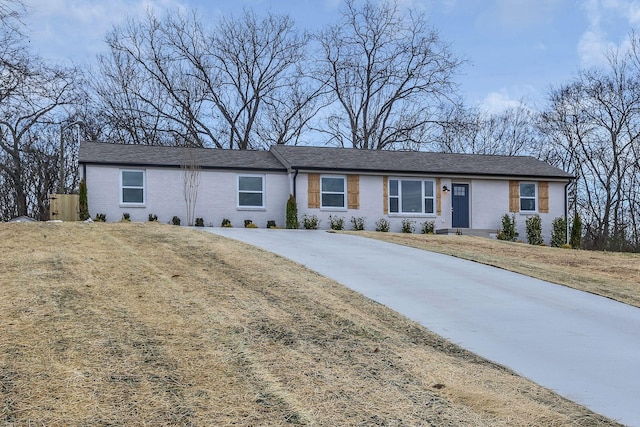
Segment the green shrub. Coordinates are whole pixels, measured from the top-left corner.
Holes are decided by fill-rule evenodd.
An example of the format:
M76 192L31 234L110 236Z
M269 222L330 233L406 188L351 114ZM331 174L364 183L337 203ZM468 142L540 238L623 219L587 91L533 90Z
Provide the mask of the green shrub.
M158 219L157 215L153 214L149 214L148 217L148 221L151 222L157 222L158 220Z
M571 229L570 239L569 243L573 249L580 249L582 240L582 222L580 216L576 210L574 217Z
M252 225L252 220L250 219L245 219L244 222L244 227L247 228L251 223Z
M363 231L365 228L365 218L363 217L351 217L352 229L352 230L357 231Z
M80 181L79 188L79 217L82 222L90 218L88 206L87 188L85 179L84 178Z
M376 222L376 226L375 231L382 232L388 232L390 228L390 223L387 219L383 218L381 218Z
M96 222L106 222L106 214L101 213L97 213L94 220Z
M224 218L221 223L221 227L230 228L232 227L231 221L229 219L225 218Z
M266 227L269 228L277 228L276 221L274 220L268 220L267 223Z
M415 226L414 221L405 218L402 221L401 229L402 233L413 233L415 230Z
M204 222L203 218L199 217L195 219L195 226L198 227L204 227Z
M314 230L318 228L320 221L316 215L309 215L305 214L303 217L303 225L304 229L310 230Z
M561 247L567 243L567 220L563 217L558 217L553 220L552 225L552 231L550 243L550 246L555 247Z
M298 229L299 225L297 209L297 204L294 196L291 194L287 202L286 209L286 229Z
M130 214L125 212L126 213L123 213L121 220L123 222L130 222Z
M177 216L173 216L171 223L174 225L179 226L181 223L181 221L179 217Z
M542 245L544 242L542 236L542 226L541 219L539 215L534 215L527 218L525 222L526 231L527 237L527 243L534 245Z
M435 221L426 221L422 223L422 227L421 230L423 234L434 234L435 230Z
M504 214L501 220L502 226L500 230L498 230L497 239L507 241L516 241L518 234L516 230L516 222L515 215Z
M333 230L343 230L344 228L344 218L330 215L329 218L330 228Z

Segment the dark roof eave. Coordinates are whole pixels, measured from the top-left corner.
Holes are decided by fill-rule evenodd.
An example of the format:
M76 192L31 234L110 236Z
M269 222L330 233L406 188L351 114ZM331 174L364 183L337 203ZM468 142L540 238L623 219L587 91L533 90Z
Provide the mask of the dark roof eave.
M349 173L364 173L381 175L385 174L390 175L395 174L399 175L408 174L426 174L453 177L462 176L501 177L510 177L535 178L539 179L542 178L564 180L570 181L576 178L571 175L534 175L530 174L502 173L463 172L443 171L432 170L430 171L416 171L389 169L390 170L358 168L342 168L320 167L297 166L293 165L290 169L300 171L309 171L318 172L323 171Z
M153 168L162 168L179 169L183 167L180 165L159 164L147 163L136 163L114 162L84 161L79 159L78 163L84 165L110 166L119 167ZM229 166L214 166L200 165L199 168L203 170L217 170L232 171L236 170L247 171L253 171L276 172L286 173L288 171L284 168L271 168L249 167L241 166L243 167Z

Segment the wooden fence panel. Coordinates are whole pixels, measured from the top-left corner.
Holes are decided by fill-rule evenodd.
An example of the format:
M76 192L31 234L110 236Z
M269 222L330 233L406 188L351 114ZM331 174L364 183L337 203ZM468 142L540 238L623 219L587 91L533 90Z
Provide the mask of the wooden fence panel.
M49 196L50 206L50 220L75 221L79 221L79 195L75 194L54 194Z

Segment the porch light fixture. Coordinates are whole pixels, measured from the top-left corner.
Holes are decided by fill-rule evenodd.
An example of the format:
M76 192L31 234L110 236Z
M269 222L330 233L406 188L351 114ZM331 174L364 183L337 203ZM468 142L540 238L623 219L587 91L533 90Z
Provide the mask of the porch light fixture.
M443 192L448 193L450 191L448 187L446 186L448 185L443 185L442 190Z

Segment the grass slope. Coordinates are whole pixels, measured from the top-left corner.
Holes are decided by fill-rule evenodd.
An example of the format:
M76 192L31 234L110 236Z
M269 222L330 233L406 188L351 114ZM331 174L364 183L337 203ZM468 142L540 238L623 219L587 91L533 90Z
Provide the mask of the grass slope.
M346 232L431 251L437 252L494 266L613 299L640 308L640 254L573 250L501 241L478 237L369 232Z
M617 425L503 368L464 351L392 311L278 256L206 233L158 224L0 224L2 255L0 263L0 423L7 425L420 425L586 426Z

